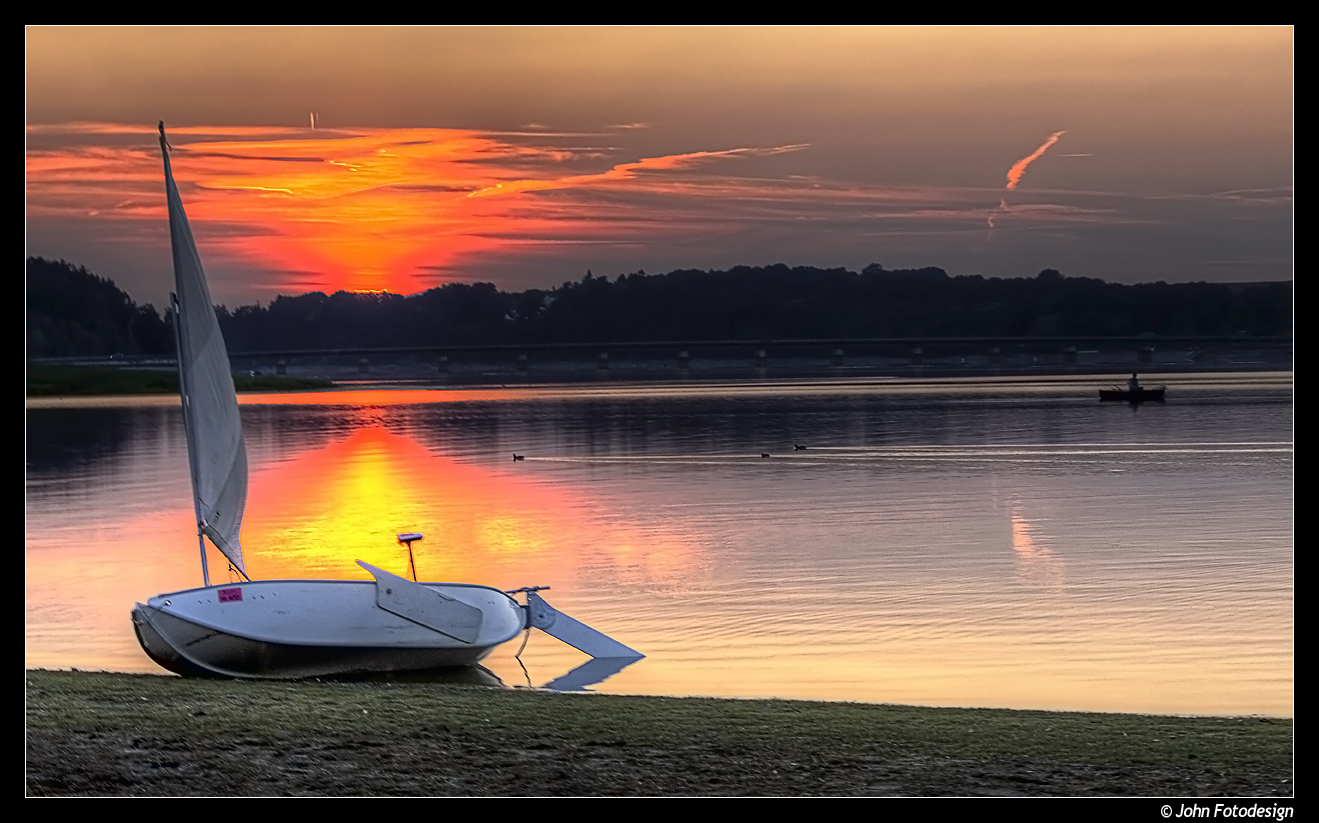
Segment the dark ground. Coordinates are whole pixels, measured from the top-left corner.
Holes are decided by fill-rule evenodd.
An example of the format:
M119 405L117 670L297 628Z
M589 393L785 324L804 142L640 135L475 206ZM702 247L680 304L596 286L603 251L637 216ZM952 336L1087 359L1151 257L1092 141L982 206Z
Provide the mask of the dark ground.
M35 671L27 673L26 785L27 795L512 795L516 796L771 795L1291 796L1293 792L1293 721L1274 718L1196 718L993 710L974 710L779 701L744 701L563 694L430 683L206 681L157 676Z

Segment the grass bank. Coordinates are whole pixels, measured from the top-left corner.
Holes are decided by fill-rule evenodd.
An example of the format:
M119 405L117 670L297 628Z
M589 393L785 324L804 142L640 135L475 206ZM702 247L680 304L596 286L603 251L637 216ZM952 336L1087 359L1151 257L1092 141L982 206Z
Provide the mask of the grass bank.
M431 683L200 681L173 677L31 670L27 675L27 792L31 795L651 795L1221 795L1290 796L1293 791L1293 721L1274 718L1201 718L993 710L938 709L855 704L562 694Z
M85 366L29 365L27 369L26 390L27 396L71 396L149 394L179 394L178 377L176 369L146 369ZM266 392L312 390L334 388L335 384L328 380L265 376L234 375L236 391L262 391Z

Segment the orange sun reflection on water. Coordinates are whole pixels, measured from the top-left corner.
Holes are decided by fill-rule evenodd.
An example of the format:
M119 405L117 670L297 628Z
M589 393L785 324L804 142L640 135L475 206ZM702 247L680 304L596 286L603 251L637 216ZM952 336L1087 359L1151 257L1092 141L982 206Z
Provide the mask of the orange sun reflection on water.
M411 438L391 432L382 425L366 425L332 445L271 467L253 477L244 532L251 573L262 578L307 577L361 577L356 559L407 575L407 550L395 543L398 532L423 531L428 539L414 546L420 578L475 582L506 563L510 556L532 554L548 543L551 531L578 528L570 522L574 508L563 493L434 454Z
M438 452L381 422L377 407L359 409L355 428L335 442L253 465L242 538L247 568L254 579L371 579L358 560L410 577L408 550L396 542L397 533L421 530L427 538L414 546L418 579L475 583L509 589L531 585L551 587L554 605L572 610L577 602L590 601L589 617L608 627L631 627L629 641L654 647L649 630L629 619L633 606L618 594L643 588L678 588L702 563L699 541L677 531L661 518L622 516L604 503L544 478L529 461L507 467L466 462ZM186 487L159 486L156 507L87 532L85 524L72 523L28 536L27 597L29 604L26 657L28 666L77 666L129 671L157 671L139 649L126 615L134 603L155 594L197 587L202 583ZM207 547L212 584L237 579L216 550ZM580 653L548 643L555 673L561 656L569 669ZM69 597L69 581L79 581L78 597Z
M243 539L250 574L261 579L312 577L356 579L366 575L354 562L359 560L408 576L408 550L395 542L397 533L423 531L427 539L414 545L418 578L514 587L533 584L575 586L587 566L593 579L602 573L624 583L670 582L692 563L695 551L688 541L642 523L601 522L597 505L553 484L437 454L409 436L365 420L362 425L340 441L270 466L252 475Z

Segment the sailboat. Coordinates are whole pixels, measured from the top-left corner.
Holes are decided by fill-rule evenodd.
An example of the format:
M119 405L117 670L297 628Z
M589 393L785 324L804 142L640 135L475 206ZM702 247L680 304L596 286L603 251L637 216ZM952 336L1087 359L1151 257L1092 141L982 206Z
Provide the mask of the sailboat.
M246 572L240 534L247 493L247 464L237 401L229 362L200 259L172 172L163 121L160 130L176 287L173 302L180 382L203 579L203 587L158 595L134 606L132 621L141 647L154 662L178 674L235 678L298 678L404 672L476 665L496 647L535 627L590 655L594 659L554 683L578 689L644 657L640 653L550 606L539 593L546 587L528 587L509 592L476 584L420 582L410 579L358 561L371 580L252 580ZM219 550L242 581L212 586L207 565L206 541ZM421 533L397 535L410 551Z

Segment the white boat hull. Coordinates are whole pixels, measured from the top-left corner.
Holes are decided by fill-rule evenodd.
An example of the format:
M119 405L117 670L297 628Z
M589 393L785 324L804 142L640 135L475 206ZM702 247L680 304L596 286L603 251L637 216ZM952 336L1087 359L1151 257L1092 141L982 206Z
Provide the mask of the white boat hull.
M476 665L499 645L517 636L527 625L526 609L498 589L476 585L431 583L413 584L441 596L435 600L465 604L479 611L477 626L462 639L380 606L376 581L275 580L206 587L160 595L134 607L133 620L138 639L148 656L164 668L185 675L279 679L410 671Z

